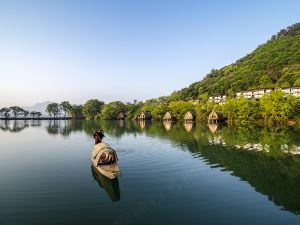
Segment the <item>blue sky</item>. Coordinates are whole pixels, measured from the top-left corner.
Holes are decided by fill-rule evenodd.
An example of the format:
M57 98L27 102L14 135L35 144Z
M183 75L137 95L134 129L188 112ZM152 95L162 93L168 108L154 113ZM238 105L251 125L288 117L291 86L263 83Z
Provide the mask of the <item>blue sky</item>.
M300 1L255 0L249 1L217 0L197 1L155 0L141 1L112 0L100 1L54 1L0 0L0 107L14 105L32 105L37 102L68 100L73 103L82 103L91 98L97 98L107 102L117 100L127 101L140 100L167 95L192 83L201 80L212 68L219 68L229 64L249 53L281 29L300 21Z

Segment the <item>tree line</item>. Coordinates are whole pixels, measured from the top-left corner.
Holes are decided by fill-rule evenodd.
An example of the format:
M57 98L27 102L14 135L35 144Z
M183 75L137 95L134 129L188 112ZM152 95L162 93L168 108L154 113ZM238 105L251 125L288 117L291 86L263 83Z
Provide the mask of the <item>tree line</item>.
M227 118L228 123L238 125L245 126L253 124L280 123L284 123L291 119L300 120L300 99L292 95L286 95L282 90L276 90L266 94L259 99L247 99L243 97L238 98L232 97L228 97L227 101L221 104L208 101L208 95L201 95L197 100L199 101L170 101L168 98L162 97L156 100L150 100L145 102L140 109L142 111L150 111L154 119L161 120L166 112L169 111L176 120L182 120L187 111L194 111L196 115L197 120L200 121L206 122L209 114L213 111L222 112L225 118Z
M12 106L10 107L5 107L0 109L0 117L3 118L7 119L10 118L28 118L29 116L32 118L39 118L43 115L42 114L41 112L33 111L30 112L18 106Z
M118 114L123 111L126 115L126 119L133 119L138 117L142 111L146 111L150 112L153 120L162 120L166 112L170 112L174 120L182 121L186 111L191 111L195 112L198 121L207 121L208 114L212 111L223 112L229 123L240 125L245 125L270 122L283 123L292 118L300 119L300 99L291 95L287 95L280 89L264 95L263 97L258 100L249 100L243 97L239 98L229 98L225 103L221 104L208 101L208 95L203 95L196 101L185 101L181 100L177 101L170 101L170 99L166 97L162 97L155 99L150 99L144 102L139 102L135 100L133 103L128 102L124 103L120 101L116 101L105 104L104 102L97 99L91 99L82 105L72 105L68 102L64 102L60 104L54 103L49 104L47 108L49 115L55 116L59 115L63 112L64 114L74 118L83 117L89 120L93 119L98 120L100 119L109 120L117 119Z
M64 101L60 103L51 103L47 105L46 110L50 117L54 117L55 118L60 117L64 117L79 118L94 119L94 118L98 112L100 112L102 106L105 103L96 99L89 99L84 105L80 105L72 104L68 101Z
M186 111L191 111L195 112L198 121L207 121L208 114L212 111L223 112L229 123L240 125L245 125L270 122L283 123L291 119L296 119L300 120L300 99L290 95L287 96L282 90L277 90L267 94L258 100L250 100L243 98L228 98L225 103L221 104L208 101L208 95L202 95L195 101L172 101L168 98L163 96L156 99L150 99L144 102L138 101L124 103L120 101L116 101L105 104L104 102L97 99L91 99L81 105L70 104L67 100L60 103L52 103L48 104L46 110L50 117L56 118L67 117L75 119L100 120L98 119L110 120L117 119L118 114L123 111L126 115L126 119L133 119L138 117L140 113L146 111L150 112L153 120L162 120L166 112L170 112L174 120L182 121ZM0 116L3 118L26 118L30 116L37 119L43 115L39 112L29 112L17 106L0 109Z

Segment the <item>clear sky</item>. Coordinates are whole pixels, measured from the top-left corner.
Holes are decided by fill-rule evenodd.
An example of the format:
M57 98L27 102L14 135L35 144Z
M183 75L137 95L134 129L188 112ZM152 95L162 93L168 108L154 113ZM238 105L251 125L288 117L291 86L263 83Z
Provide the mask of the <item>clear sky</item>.
M178 1L174 0L104 0L92 1L86 0L76 1L54 0L42 1L18 0L0 0L0 107L14 105L32 105L38 102L68 100L72 103L82 103L91 98L97 98L106 102L117 100L127 101L140 100L167 95L192 83L201 80L212 68L220 68L233 62L253 50L281 29L300 21L300 0L253 0L249 1L219 0Z

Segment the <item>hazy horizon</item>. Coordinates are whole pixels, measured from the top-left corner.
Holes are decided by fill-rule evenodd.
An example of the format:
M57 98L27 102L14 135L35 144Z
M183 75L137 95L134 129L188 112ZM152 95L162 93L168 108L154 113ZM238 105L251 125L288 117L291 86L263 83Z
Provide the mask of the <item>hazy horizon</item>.
M140 101L169 94L203 78L212 69L217 69L232 63L254 50L257 46L264 43L281 29L300 21L299 9L300 1L253 1L249 2L231 1L222 2L214 1L122 1L12 1L0 2L0 25L1 29L0 44L0 107L16 105L29 106L45 101L58 102L67 100L74 104L83 104L87 99L96 98L106 102L119 100L130 103L135 99Z

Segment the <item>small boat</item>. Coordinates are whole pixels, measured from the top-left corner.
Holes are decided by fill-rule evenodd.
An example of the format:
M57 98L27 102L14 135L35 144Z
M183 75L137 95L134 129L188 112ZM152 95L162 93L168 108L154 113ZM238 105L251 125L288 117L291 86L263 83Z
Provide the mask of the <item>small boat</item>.
M120 171L119 167L117 163L118 159L116 152L106 143L104 142L100 142L102 143L95 144L92 151L91 160L94 167L97 171L106 177L110 179L113 179L117 177L120 173Z

